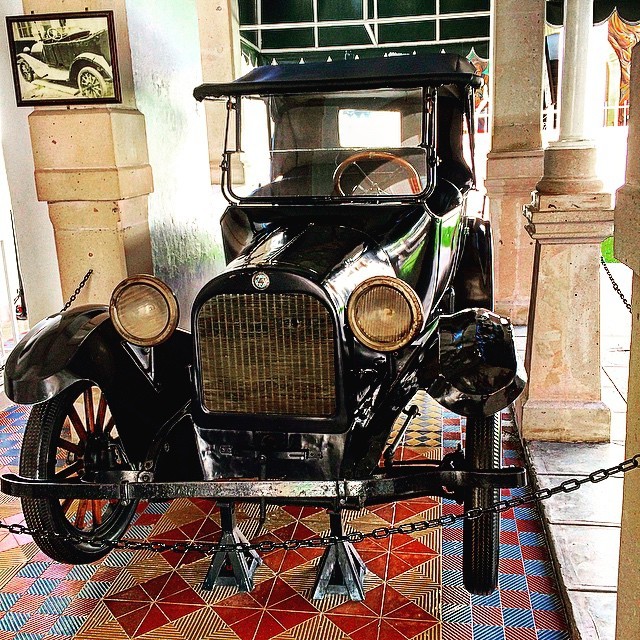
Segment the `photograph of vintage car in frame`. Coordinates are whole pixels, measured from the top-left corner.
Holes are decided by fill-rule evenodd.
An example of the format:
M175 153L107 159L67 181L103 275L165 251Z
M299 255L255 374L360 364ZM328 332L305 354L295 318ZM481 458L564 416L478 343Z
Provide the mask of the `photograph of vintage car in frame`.
M7 17L7 31L13 64L12 69L18 106L66 104L116 103L121 101L113 11L46 14Z

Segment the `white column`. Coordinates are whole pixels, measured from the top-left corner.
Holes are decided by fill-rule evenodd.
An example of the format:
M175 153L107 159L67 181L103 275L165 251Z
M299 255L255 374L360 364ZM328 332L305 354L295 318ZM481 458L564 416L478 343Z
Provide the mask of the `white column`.
M562 67L561 71L562 81L560 91L560 125L559 140L561 144L566 142L573 143L588 140L586 129L586 108L589 97L588 92L591 86L589 82L589 58L588 53L590 37L593 24L593 0L565 0L564 5L565 25L564 29Z

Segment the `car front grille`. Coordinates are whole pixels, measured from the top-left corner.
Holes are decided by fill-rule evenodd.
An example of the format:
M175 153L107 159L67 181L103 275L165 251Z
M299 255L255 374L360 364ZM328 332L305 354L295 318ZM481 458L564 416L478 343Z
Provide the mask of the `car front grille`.
M334 331L330 312L317 298L301 293L257 293L253 294L219 294L205 302L197 316L197 338L199 346L201 394L202 405L210 412L326 417L333 415L336 409Z

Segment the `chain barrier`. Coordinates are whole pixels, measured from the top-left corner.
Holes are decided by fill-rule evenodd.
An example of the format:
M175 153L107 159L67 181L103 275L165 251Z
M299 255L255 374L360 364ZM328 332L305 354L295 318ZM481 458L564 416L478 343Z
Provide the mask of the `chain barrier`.
M68 310L75 301L93 273L93 269L89 269L85 275L76 288L74 292L59 312L62 313ZM0 367L0 373L6 368L4 362Z
M239 552L253 550L264 553L280 549L285 550L326 547L341 541L356 543L369 539L384 539L396 534L408 535L434 528L452 525L458 521L477 519L487 514L498 514L513 508L529 504L537 504L560 493L568 494L579 489L585 484L601 482L619 473L624 474L640 466L640 453L612 467L599 469L582 478L570 478L551 488L543 488L504 500L497 501L484 508L474 508L458 515L450 514L436 518L401 524L397 526L379 527L367 532L356 531L338 536L317 536L305 539L292 538L284 541L264 540L254 544L239 542L231 544L181 541L172 542L150 541L129 539L109 540L96 540L78 535L62 535L48 530L30 529L25 525L0 523L0 528L18 535L33 535L61 539L65 541L87 543L100 547L107 546L113 549L136 550L145 550L155 552L172 551L182 553L193 551L209 556L219 551Z
M484 508L474 508L459 514L450 514L440 517L392 526L379 527L367 532L355 531L342 535L317 536L305 539L292 538L284 541L264 540L254 544L241 542L230 544L182 541L168 542L140 540L122 538L117 540L97 540L80 535L61 534L45 529L31 529L25 525L15 523L9 524L0 521L0 528L17 535L34 535L71 542L78 542L99 547L107 546L113 549L134 550L143 550L157 552L173 551L178 553L197 552L210 556L219 551L238 552L254 550L258 552L266 553L277 550L293 550L303 548L322 548L341 542L359 543L367 539L384 539L397 534L407 535L438 527L449 526L459 521L476 519L489 514L498 514L513 508L530 504L537 504L560 493L568 494L579 489L585 484L601 482L617 474L624 474L640 466L640 453L612 467L599 469L584 477L568 479L553 487L540 489L507 499L497 501ZM602 256L601 262L614 288L627 308L631 313L631 306L615 281ZM61 311L66 311L73 303L93 272L91 268L80 283Z
M73 293L63 307L59 313L62 313L68 310L75 301L93 273L93 269L89 269L88 271L78 285Z
M632 312L632 307L630 303L629 303L621 289L615 280L611 272L608 267L606 262L603 256L600 256L600 261L611 283L614 290L619 296L623 303L630 313Z

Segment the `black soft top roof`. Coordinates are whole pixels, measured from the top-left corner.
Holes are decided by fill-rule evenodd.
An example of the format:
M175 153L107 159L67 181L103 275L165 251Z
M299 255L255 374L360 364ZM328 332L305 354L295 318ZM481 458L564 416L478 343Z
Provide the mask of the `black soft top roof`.
M267 95L308 92L385 88L406 88L427 85L450 84L480 86L482 81L472 64L458 54L423 54L325 62L272 65L257 67L239 79L228 83L205 83L195 88L194 97L198 100L231 96L263 94Z

